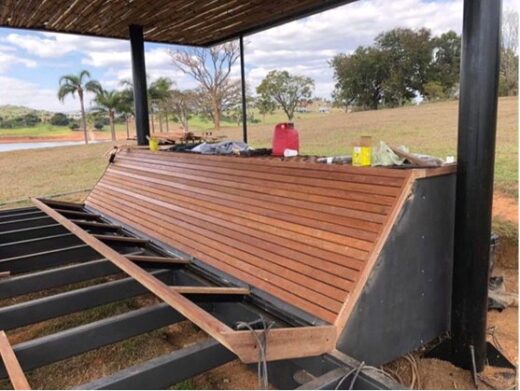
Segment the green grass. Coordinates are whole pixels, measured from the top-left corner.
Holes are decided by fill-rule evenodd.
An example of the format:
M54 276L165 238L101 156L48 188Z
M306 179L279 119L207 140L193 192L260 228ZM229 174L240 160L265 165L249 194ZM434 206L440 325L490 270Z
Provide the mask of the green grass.
M300 133L302 153L320 155L341 155L350 154L354 143L363 135L370 135L376 144L380 139L390 144L409 146L412 152L420 152L442 157L456 154L458 102L452 101L394 109L348 113L336 110L328 114L314 112L297 114L294 122ZM0 153L0 203L29 196L59 193L92 187L102 173L107 161L102 155L111 147L107 144ZM518 194L518 97L499 99L495 182L497 190L515 198ZM278 112L266 118L266 123L249 125L249 138L252 145L258 147L270 147L274 123L286 121L282 113ZM224 122L225 127L218 131L229 139L241 139L242 133L241 127ZM212 129L212 122L199 118L194 118L191 127L202 129ZM124 124L118 124L118 132L124 132ZM108 135L108 128L102 133Z
M22 128L8 129L0 129L0 138L5 137L57 137L66 136L72 133L71 129L69 127L61 126L55 126L48 124L40 124L33 127Z

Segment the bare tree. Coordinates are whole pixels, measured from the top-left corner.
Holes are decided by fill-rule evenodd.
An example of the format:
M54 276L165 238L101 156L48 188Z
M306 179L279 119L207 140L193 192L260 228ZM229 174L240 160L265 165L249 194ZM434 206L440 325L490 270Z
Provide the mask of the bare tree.
M236 94L235 84L230 79L232 67L240 56L238 42L235 41L215 46L209 49L197 48L181 49L170 52L173 64L178 69L194 78L199 84L199 90L208 96L208 101L212 119L216 129L220 129L220 125L222 114L226 101L230 99L230 94Z
M189 131L189 120L191 117L191 115L195 110L197 106L197 93L192 90L187 90L183 91L179 90L172 90L170 93L170 97L166 101L166 107L174 114L176 119L180 122L184 130L185 136Z
M501 94L510 95L514 95L518 93L518 13L512 10L506 10L503 15L502 21L501 44L501 83L503 87L501 89Z

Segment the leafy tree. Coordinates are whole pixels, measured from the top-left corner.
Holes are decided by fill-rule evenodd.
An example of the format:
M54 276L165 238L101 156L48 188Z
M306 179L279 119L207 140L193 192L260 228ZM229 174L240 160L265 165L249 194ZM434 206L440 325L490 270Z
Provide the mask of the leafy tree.
M161 77L149 84L148 91L148 95L149 97L151 110L150 111L152 123L152 133L154 130L154 121L153 117L156 110L159 114L160 131L163 131L161 111L164 111L166 102L170 95L170 91L174 83L170 78L165 77Z
M84 106L84 95L86 91L97 93L101 89L101 85L95 80L86 80L90 78L90 74L87 70L83 70L77 75L71 74L62 76L59 81L58 99L63 102L66 96L71 95L75 98L75 94L79 97L81 110L82 122L85 140L85 144L88 144L88 138L86 118Z
M372 109L376 110L382 102L384 95L384 85L388 73L385 56L380 50L373 48L358 47L354 53L350 55L342 54L337 55L329 62L334 70L334 77L336 81L335 90L333 94L334 100L336 105L347 108L351 105L362 107L364 109Z
M444 99L446 96L443 85L440 82L436 81L430 81L424 85L424 95L428 100L429 101L435 101Z
M100 121L96 121L94 124L94 128L99 131L103 130L103 129L105 125L104 123Z
M131 138L130 137L129 126L129 119L134 113L134 107L133 92L130 88L125 88L119 92L120 98L118 107L116 111L123 115L125 120L126 127L127 139Z
M449 97L454 95L459 82L461 51L461 38L455 31L449 31L439 36L432 39L433 52L432 54L433 58L431 63L428 77L431 82L437 82L442 88L444 96Z
M33 113L28 113L23 116L23 120L26 126L31 127L32 127L41 122L41 118L37 115Z
M69 117L62 113L55 113L50 119L50 124L56 126L65 126L69 125L70 121Z
M256 108L257 106L259 112L262 116L263 121L265 122L265 115L267 114L271 114L276 110L277 106L276 102L269 98L268 98L261 96L257 98L256 103Z
M424 94L424 85L427 81L429 68L432 56L432 49L431 34L430 30L423 28L416 31L409 29L401 28L397 28L377 36L375 40L376 48L382 52L387 71L386 77L383 83L384 95L383 97L386 104L390 106L401 106L416 96L416 92Z
M279 71L275 70L268 73L264 79L256 89L257 93L261 95L261 100L269 100L274 103L279 105L283 110L287 116L289 121L293 119L295 109L300 100L310 98L314 87L314 82L311 78L295 75L291 75L286 71Z
M518 13L512 10L508 10L503 14L501 37L501 50L500 73L500 95L504 95L509 96L518 94Z
M199 101L204 112L208 114L213 120L216 129L220 129L220 125L222 114L226 107L229 101L234 100L240 96L240 88L237 88L237 83L230 79L231 69L239 57L239 47L236 41L232 41L221 45L217 45L208 49L200 48L181 49L170 52L173 65L182 72L189 75L199 83L199 92L207 96L199 96Z
M112 141L116 140L115 126L114 122L116 110L120 107L121 97L120 93L118 91L114 90L109 91L101 89L97 93L94 100L96 106L94 110L99 113L105 113L108 115Z

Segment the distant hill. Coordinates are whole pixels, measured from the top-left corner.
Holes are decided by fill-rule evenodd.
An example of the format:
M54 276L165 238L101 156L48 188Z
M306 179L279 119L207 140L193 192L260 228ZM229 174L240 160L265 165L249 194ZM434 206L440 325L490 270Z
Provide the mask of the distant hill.
M4 119L21 116L31 113L35 114L41 117L44 116L52 116L53 113L48 111L42 110L38 110L23 106L9 105L0 105L0 117L4 118Z

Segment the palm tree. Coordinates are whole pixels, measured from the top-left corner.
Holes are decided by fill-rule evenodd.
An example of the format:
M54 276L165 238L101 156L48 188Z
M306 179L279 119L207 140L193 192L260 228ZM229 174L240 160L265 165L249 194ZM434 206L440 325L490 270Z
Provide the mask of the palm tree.
M101 89L101 85L96 80L85 80L91 78L90 74L87 70L83 70L77 75L70 74L62 76L59 81L58 99L63 102L66 96L71 95L74 97L77 93L80 101L82 122L85 140L85 144L88 144L88 139L86 118L84 106L84 93L87 91L96 93Z
M159 116L160 131L162 132L162 120L161 111L164 107L164 103L170 96L170 91L174 83L170 78L165 77L161 77L151 83L148 89L148 94L150 99L151 107L150 111L152 119L152 129L154 128L153 113L155 108L158 110Z
M106 90L100 89L96 94L94 101L97 106L93 109L100 113L104 113L108 114L111 133L112 141L116 141L116 137L114 121L116 112L120 107L122 98L121 93L115 90L108 91Z
M120 96L119 108L115 111L117 111L125 116L126 127L127 139L131 138L130 137L129 126L129 117L134 114L133 93L134 92L130 89L127 88L119 92Z

